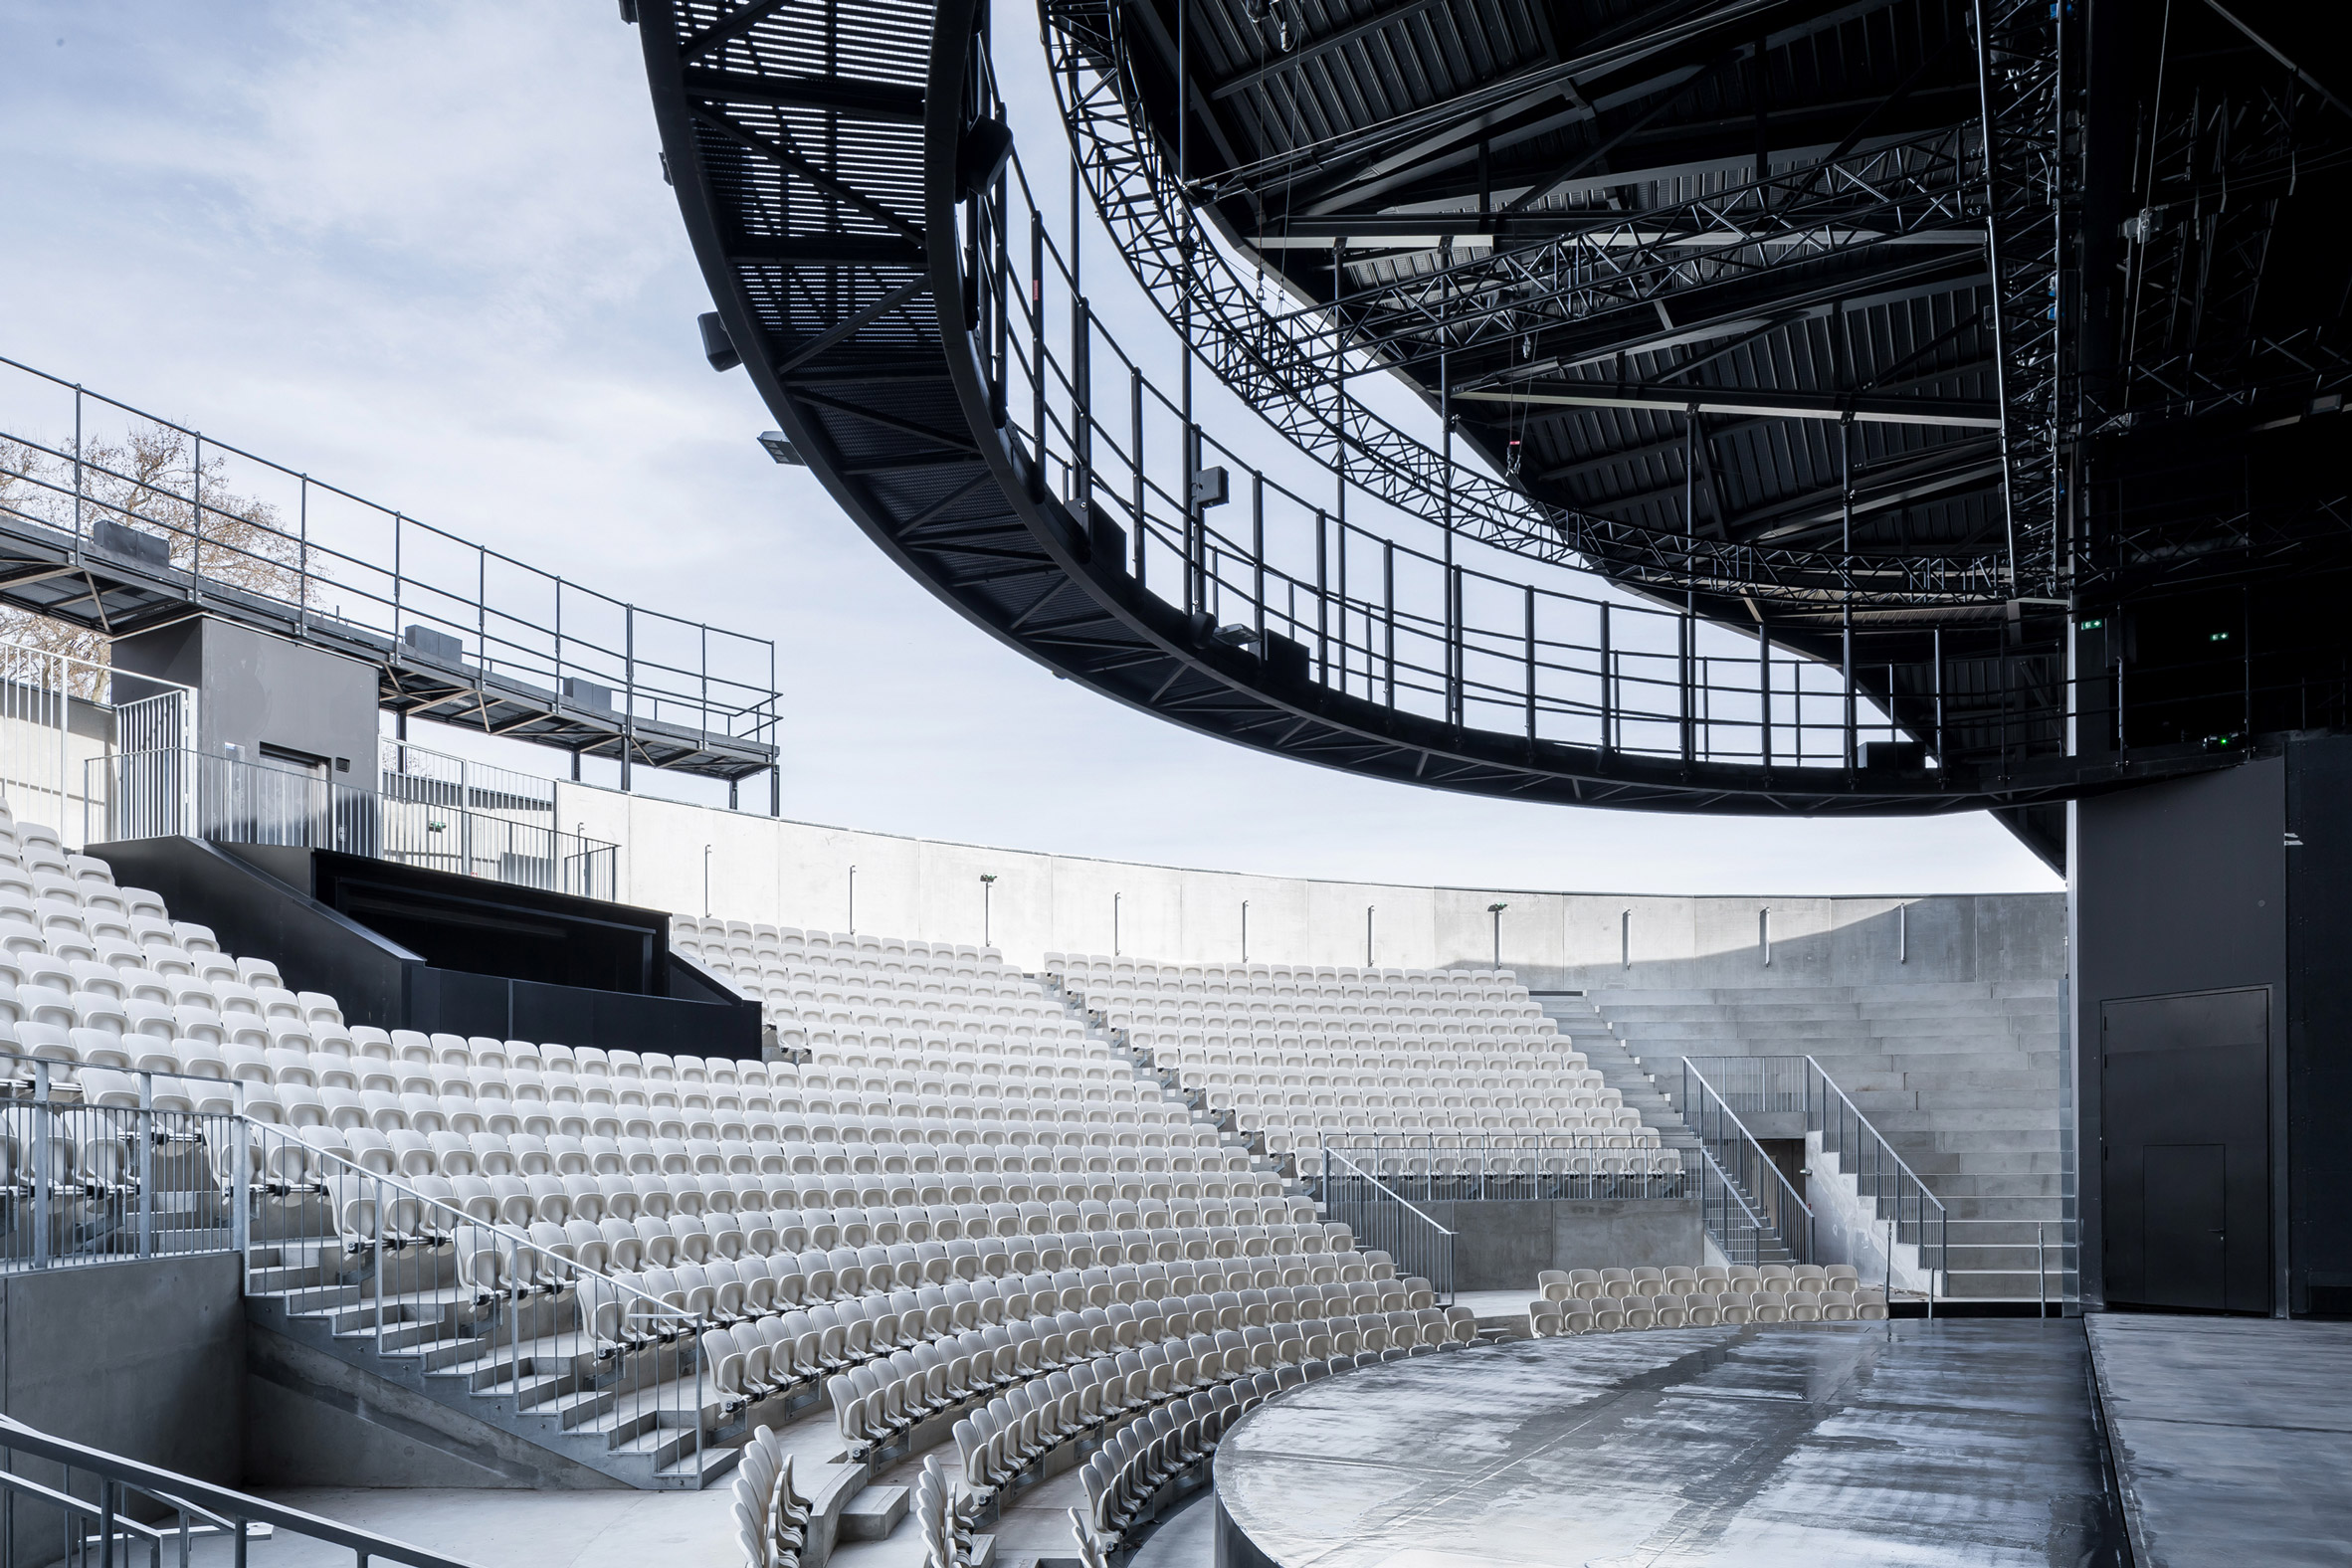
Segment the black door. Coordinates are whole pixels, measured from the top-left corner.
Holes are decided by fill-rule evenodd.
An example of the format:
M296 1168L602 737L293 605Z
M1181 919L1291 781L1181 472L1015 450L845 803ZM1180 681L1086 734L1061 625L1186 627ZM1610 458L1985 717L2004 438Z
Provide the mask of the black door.
M2106 1002L2102 1010L2101 1107L2104 1264L2107 1299L2115 1304L2265 1313L2270 1309L2268 1167L2268 992L2248 990Z
M2227 1307L2227 1145L2210 1143L2187 1145L2152 1145L2142 1149L2142 1213L2143 1259L2162 1263L2162 1278L2150 1287L2170 1298L2159 1303L2218 1311Z

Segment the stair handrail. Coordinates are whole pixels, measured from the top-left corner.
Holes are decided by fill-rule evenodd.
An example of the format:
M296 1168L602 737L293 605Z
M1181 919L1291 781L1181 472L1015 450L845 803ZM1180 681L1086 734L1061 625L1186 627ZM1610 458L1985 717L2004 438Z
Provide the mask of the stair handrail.
M1718 1172L1729 1184L1734 1180L1717 1156L1715 1146L1738 1150L1738 1163L1744 1168L1750 1164L1771 1174L1784 1203L1793 1206L1804 1222L1804 1255L1798 1262L1811 1262L1815 1247L1815 1212L1776 1163L1762 1150L1759 1142L1689 1056L1682 1059L1684 1089L1681 1110L1685 1120ZM1707 1117L1711 1114L1719 1124L1726 1120L1737 1133L1737 1139L1708 1134ZM1785 1227L1771 1228L1786 1242L1789 1236ZM1700 1093L1691 1093L1694 1082Z
M593 1281L592 1307L602 1309L607 1291L615 1302L628 1302L615 1329L616 1348L597 1347L597 1359L613 1361L616 1377L629 1376L629 1353L650 1347L629 1341L627 1331L632 1314L655 1322L653 1347L683 1343L691 1369L695 1461L698 1468L706 1440L702 1419L705 1359L699 1352L699 1335L714 1325L707 1319L634 1285L569 1258L560 1260L573 1280L572 1309L580 1314L583 1280ZM498 1222L487 1222L446 1201L425 1195L395 1176L369 1170L330 1149L321 1148L296 1135L302 1129L261 1120L241 1111L238 1120L243 1139L261 1133L264 1147L274 1138L361 1182L388 1189L438 1215L450 1218L452 1240L463 1231L487 1232L508 1243L516 1256L556 1260L540 1244ZM384 1353L386 1304L385 1256L407 1250L404 1243L386 1244L383 1227L384 1206L380 1194L373 1237L375 1303L371 1333L378 1354ZM521 1333L520 1312L508 1312L509 1340L503 1351L511 1375L505 1379L516 1418L522 1416ZM477 1297L517 1306L531 1294L560 1295L561 1288L521 1291L510 1277L497 1290ZM657 1394L664 1381L657 1367L650 1383L637 1385L635 1415L670 1407L665 1403L644 1404L649 1385ZM248 1148L237 1150L236 1180L248 1184L255 1167ZM586 1339L596 1339L596 1309L576 1318ZM330 1213L327 1224L339 1242L342 1216ZM490 1339L493 1361L499 1356L493 1312ZM310 1189L325 1197L329 1184L323 1178ZM248 1274L253 1268L250 1238L245 1254ZM252 1204L239 1202L241 1218ZM260 1168L276 1170L266 1158Z
M1322 1205L1327 1213L1334 1211L1335 1179L1344 1174L1369 1185L1390 1207L1390 1215L1400 1210L1419 1223L1419 1230L1401 1219L1388 1229L1393 1233L1380 1236L1375 1244L1396 1262L1399 1274L1413 1273L1429 1279L1441 1305L1452 1305L1454 1294L1454 1249L1457 1233L1429 1215L1347 1156L1327 1146L1323 1148ZM1360 1246L1365 1238L1365 1231L1351 1222L1350 1229ZM1365 1203L1366 1215L1377 1200Z
M337 1164L354 1176L390 1187L404 1196L453 1218L456 1224L472 1231L489 1232L512 1243L517 1250L544 1257L546 1248L499 1222L485 1221L444 1200L422 1194L396 1176L373 1171L329 1149L323 1149L299 1137L300 1128L263 1120L241 1110L238 1119L253 1128L300 1147L305 1154ZM563 1260L569 1273L594 1279L634 1298L707 1328L707 1320L677 1307L641 1288L572 1260Z
M1942 1203L1810 1053L1803 1058L1807 1073L1807 1118L1809 1129L1823 1134L1825 1151L1835 1154L1846 1164L1844 1124L1850 1124L1868 1135L1871 1160L1889 1162L1901 1178L1892 1197L1895 1227L1899 1236L1905 1197L1912 1198L1922 1256L1926 1254L1929 1232L1933 1227L1935 1264L1931 1266L1928 1292L1931 1302L1936 1295L1936 1275L1946 1271L1949 1215ZM1835 1096L1842 1126L1837 1149L1829 1148L1831 1096ZM1855 1175L1859 1193L1863 1174L1858 1168L1848 1173ZM1872 1190L1870 1197L1874 1208L1884 1196Z
M98 1477L100 1495L96 1501L35 1483L13 1473L0 1473L0 1484L76 1514L98 1518L104 1541L100 1555L111 1562L113 1535L131 1530L150 1535L159 1552L162 1539L176 1535L182 1541L181 1561L187 1561L187 1513L200 1514L231 1531L237 1541L236 1560L243 1563L250 1525L263 1524L350 1550L357 1564L382 1561L405 1564L412 1568L475 1568L470 1563L298 1509L57 1437L0 1414L0 1451L32 1457ZM173 1506L181 1513L180 1529L137 1524L121 1514L121 1491L127 1486Z
M1777 1234L1776 1229L1765 1222L1755 1211L1737 1185L1723 1169L1703 1143L1695 1151L1704 1163L1704 1171L1711 1172L1728 1200L1736 1204L1758 1237ZM1708 1197L1702 1188L1699 1198L1703 1225ZM1718 1240L1719 1246L1728 1236L1729 1228L1726 1223ZM1729 1258L1730 1249L1725 1246L1726 1262L1735 1263L1739 1260Z

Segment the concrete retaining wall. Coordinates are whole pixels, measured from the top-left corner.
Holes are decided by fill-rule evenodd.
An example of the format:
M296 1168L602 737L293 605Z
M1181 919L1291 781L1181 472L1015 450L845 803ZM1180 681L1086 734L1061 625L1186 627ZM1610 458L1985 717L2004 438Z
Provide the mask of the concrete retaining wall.
M1704 1261L1704 1236L1698 1204L1693 1198L1524 1201L1436 1201L1416 1204L1455 1233L1456 1289L1465 1291L1524 1290L1532 1297L1538 1273L1547 1270L1682 1266L1695 1266Z
M232 1254L98 1265L0 1275L0 1413L50 1434L204 1479L234 1485L242 1478L246 1354L240 1260ZM22 1501L16 1510L16 1561L51 1561L59 1555L60 1515ZM55 1467L24 1461L16 1469L50 1485L59 1481Z
M1491 963L1497 942L1489 905L1501 901L1500 959L1536 990L1601 987L1810 986L1938 981L2054 984L2064 963L2061 893L1914 897L1681 896L1412 886L1273 878L1003 850L807 825L563 783L557 792L560 823L619 846L621 900L674 911L838 930L851 927L851 868L856 867L856 928L911 938L976 943L983 939L982 874L996 875L986 929L1008 960L1034 970L1046 950L1112 952L1114 894L1121 953L1181 962L1242 958L1242 905L1248 901L1248 957L1268 961L1362 964L1369 906L1375 962L1409 967ZM1768 920L1771 963L1765 964L1759 918Z

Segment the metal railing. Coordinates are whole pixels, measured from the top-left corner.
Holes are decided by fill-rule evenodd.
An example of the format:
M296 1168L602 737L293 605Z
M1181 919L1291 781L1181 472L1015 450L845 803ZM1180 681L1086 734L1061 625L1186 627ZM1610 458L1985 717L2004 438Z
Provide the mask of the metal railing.
M383 793L338 785L322 774L188 750L120 753L89 760L83 831L87 841L188 836L218 842L330 850L524 886L605 899L616 897L618 847L558 830L551 814L518 807L514 816L429 799L442 790Z
M1726 1263L1751 1266L1784 1261L1786 1251L1779 1229L1760 1216L1751 1202L1705 1149L1696 1152L1697 1173L1694 1184L1699 1198L1703 1229L1723 1254Z
M183 580L193 600L255 601L300 632L340 633L394 659L453 641L465 669L536 688L547 702L769 745L780 715L773 642L654 611L611 597L178 424L13 360L0 360L0 520L46 528L85 551L100 521L129 527L163 545L157 576Z
M1712 1172L1723 1190L1707 1194L1710 1227L1719 1220L1736 1240L1748 1223L1762 1228L1754 1246L1781 1249L1793 1263L1816 1262L1815 1213L1777 1162L1765 1152L1747 1126L1691 1059L1683 1059L1683 1091L1677 1107L1699 1142ZM1719 1234L1718 1243L1730 1248Z
M1944 1287L1943 1299L1966 1298L1973 1293L1957 1288L1960 1280L2032 1275L2039 1315L2050 1316L2054 1307L2062 1315L2068 1304L2079 1300L2078 1250L2072 1221L2051 1221L1944 1218L1937 1228L1949 1243L1938 1248L1938 1274ZM2033 1240L1974 1240L1971 1233L1988 1227L2013 1232L2032 1228ZM1949 1248L1959 1248L1976 1267L1953 1268L1950 1261Z
M1948 1216L1944 1206L1811 1055L1802 1058L1807 1131L1819 1134L1824 1152L1837 1158L1841 1173L1856 1180L1858 1191L1880 1222L1892 1221L1897 1237L1917 1243L1921 1264L1929 1270L1929 1296L1936 1294L1936 1274L1948 1266Z
M1840 1174L1853 1178L1874 1221L1894 1223L1896 1239L1914 1244L1931 1277L1948 1270L1947 1228L1951 1223L1945 1208L1815 1058L1808 1054L1752 1057L1685 1057L1685 1072L1710 1084L1728 1109L1747 1115L1802 1115L1806 1133L1819 1135L1823 1152L1838 1160Z
M1410 1134L1328 1137L1319 1145L1402 1192L1430 1201L1585 1200L1627 1198L1678 1198L1696 1195L1697 1166L1690 1152L1641 1144L1627 1134L1563 1133L1540 1137L1446 1137Z
M557 806L554 780L449 754L391 737L379 738L379 787L386 796L440 806L499 813L527 813L545 815L551 823Z
M698 1347L699 1332L717 1325L707 1302L658 1293L667 1276L648 1274L642 1286L597 1267L607 1256L548 1222L512 1223L514 1205L533 1206L535 1195L494 1192L489 1180L396 1174L337 1152L345 1128L291 1128L245 1118L251 1184L247 1218L248 1292L319 1290L345 1343L356 1330L378 1355L427 1355L427 1377L447 1375L451 1392L469 1391L470 1409L493 1401L515 1417L561 1411L574 1394L596 1395L615 1447L669 1432L675 1453L655 1452L654 1470L700 1459L705 1441L705 1398L714 1399ZM386 1142L365 1156L373 1163L428 1159L426 1134L410 1150Z
M0 1450L10 1462L0 1471L0 1568L15 1568L19 1560L77 1568L127 1568L141 1557L154 1568L162 1568L167 1546L180 1568L190 1564L198 1542L226 1538L233 1568L246 1568L249 1545L281 1531L348 1552L357 1568L376 1562L400 1563L415 1568L471 1568L465 1560L429 1552L388 1537L54 1436L0 1415ZM56 1484L26 1474L26 1461L59 1468ZM53 1546L36 1518L48 1511L57 1514L58 1532Z
M0 1270L36 1270L235 1250L237 1217L229 1177L241 1139L235 1084L177 1074L131 1071L126 1046L121 1067L107 1067L0 1051L0 1195L6 1199L0 1231Z
M1441 1306L1454 1304L1456 1233L1410 1202L1377 1175L1328 1146L1322 1151L1321 1202L1325 1218L1348 1226L1357 1246L1387 1252L1400 1275L1418 1275L1429 1280Z
M194 746L197 734L197 692L174 684L125 674L68 653L0 640L0 785L14 814L52 825L64 836L89 816L85 771L92 761L122 752ZM83 848L86 841L68 838L67 848Z

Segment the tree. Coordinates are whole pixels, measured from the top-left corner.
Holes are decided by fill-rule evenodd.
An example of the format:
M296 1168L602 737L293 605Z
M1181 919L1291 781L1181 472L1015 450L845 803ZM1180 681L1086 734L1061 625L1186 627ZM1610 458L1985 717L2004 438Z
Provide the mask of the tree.
M198 468L190 438L169 427L145 426L116 441L91 443L83 449L78 496L73 459L27 443L0 439L0 513L74 533L78 501L85 531L99 517L166 540L172 567L196 574L206 586L233 587L294 608L315 585L302 580L299 540L279 527L276 507L229 490L223 458L209 453L202 462L201 520L196 503ZM103 668L109 661L110 638L103 627L0 605L0 639ZM74 694L97 698L102 678L97 669L80 669L73 680Z

